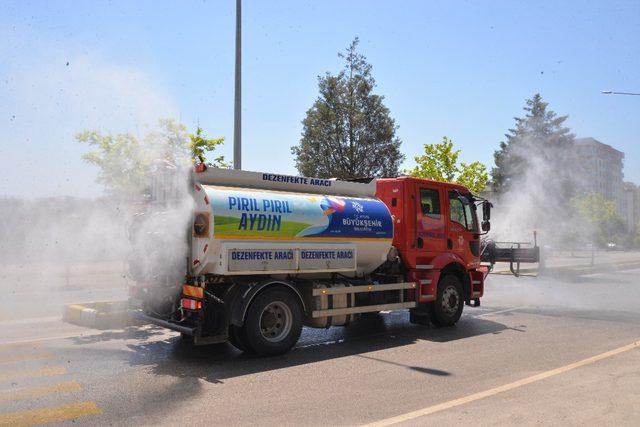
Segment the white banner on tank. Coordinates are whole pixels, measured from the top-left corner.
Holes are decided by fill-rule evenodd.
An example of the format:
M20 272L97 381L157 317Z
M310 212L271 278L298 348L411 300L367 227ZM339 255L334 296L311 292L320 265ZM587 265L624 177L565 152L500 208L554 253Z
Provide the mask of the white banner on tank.
M223 246L223 252L226 252L226 269L229 274L242 274L254 272L269 273L335 272L347 272L356 270L357 260L356 246L352 244L323 244L325 245L297 243L246 243L242 242L234 243L229 242Z
M228 251L228 267L229 271L267 271L296 270L296 261L295 251L291 249L232 249Z
M342 248L338 249L316 248L312 249L299 249L299 270L314 270L355 269L355 250Z

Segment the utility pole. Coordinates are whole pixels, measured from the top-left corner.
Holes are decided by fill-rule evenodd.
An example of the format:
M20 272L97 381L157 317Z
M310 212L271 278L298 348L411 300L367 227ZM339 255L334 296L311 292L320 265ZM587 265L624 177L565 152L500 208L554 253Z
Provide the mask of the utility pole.
M234 152L233 165L234 169L239 170L241 169L241 90L241 0L236 0L236 27L235 50L235 89L234 112Z

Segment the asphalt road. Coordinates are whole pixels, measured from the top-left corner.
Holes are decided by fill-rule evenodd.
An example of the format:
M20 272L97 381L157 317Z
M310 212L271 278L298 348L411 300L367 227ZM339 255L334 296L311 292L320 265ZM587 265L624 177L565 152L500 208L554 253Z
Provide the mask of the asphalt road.
M639 269L553 279L491 275L482 308L466 308L462 319L454 328L440 329L409 324L407 312L385 313L370 317L346 329L305 330L297 348L287 355L265 359L246 356L227 344L196 348L183 343L176 334L148 326L101 332L65 324L45 309L46 316L35 316L38 310L0 322L0 425L52 421L78 425L206 425L359 425L368 423L417 425L484 424L638 425L640 411L640 299Z

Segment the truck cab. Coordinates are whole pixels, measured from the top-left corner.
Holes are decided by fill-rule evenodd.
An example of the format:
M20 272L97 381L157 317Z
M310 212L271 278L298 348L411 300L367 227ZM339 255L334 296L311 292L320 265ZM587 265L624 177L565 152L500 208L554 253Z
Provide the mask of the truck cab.
M423 305L437 300L439 279L447 275L454 275L461 282L463 294L456 297L461 301L452 301L456 309L461 302L477 305L484 292L483 285L486 271L480 264L480 229L475 198L466 188L460 185L410 177L401 177L390 179L381 179L377 181L376 197L383 201L389 208L394 222L394 233L393 246L397 249L403 264L407 270L407 280L414 281L420 285L416 300Z

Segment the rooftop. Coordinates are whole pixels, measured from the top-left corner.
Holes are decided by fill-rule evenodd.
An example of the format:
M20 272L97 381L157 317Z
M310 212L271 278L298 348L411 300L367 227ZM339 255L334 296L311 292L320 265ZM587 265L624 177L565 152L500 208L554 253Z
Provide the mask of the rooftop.
M592 137L586 137L584 138L576 138L574 141L576 145L583 146L597 146L619 156L624 159L624 153L614 148L607 144L601 142Z

